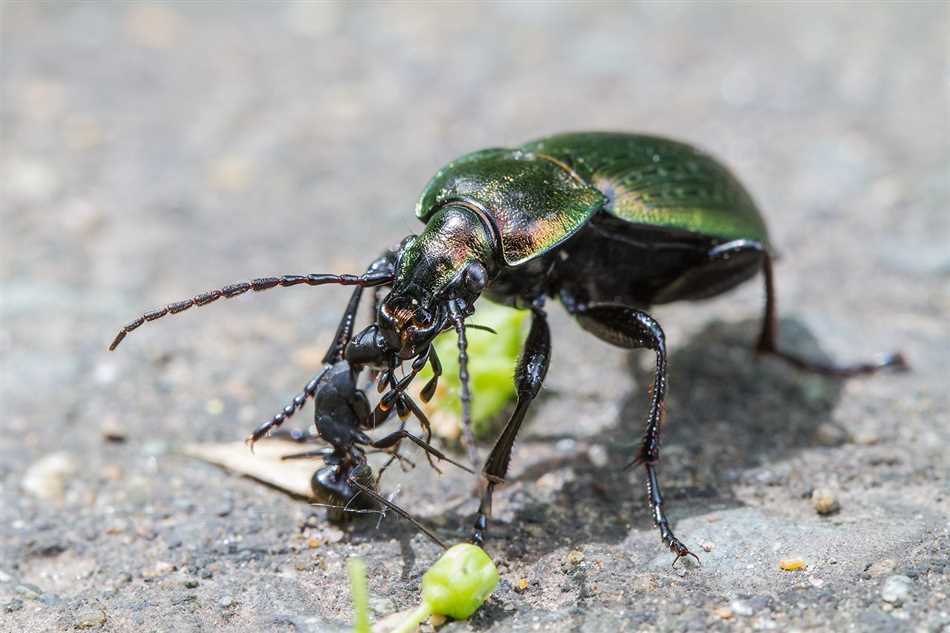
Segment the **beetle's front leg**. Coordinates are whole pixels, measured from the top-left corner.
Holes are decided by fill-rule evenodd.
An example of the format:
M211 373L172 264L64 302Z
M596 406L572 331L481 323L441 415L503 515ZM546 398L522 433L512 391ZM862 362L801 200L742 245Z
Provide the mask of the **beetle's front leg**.
M611 304L589 306L574 306L572 311L582 327L607 342L625 348L647 348L656 352L656 367L650 397L650 404L646 427L640 449L634 463L641 464L645 467L647 478L647 495L655 523L663 541L676 556L674 563L681 557L690 556L698 559L673 533L663 509L663 499L656 473L656 465L659 460L660 426L665 410L665 397L667 374L667 357L664 334L659 324L647 313L621 305Z
M464 316L459 310L457 304L452 303L450 307L450 316L457 334L460 392L459 396L462 410L461 425L464 442L468 451L470 460L474 468L478 468L478 455L472 427L470 379L468 368L467 340L464 322Z
M481 499L471 540L480 546L483 542L488 520L491 514L492 498L495 486L503 481L508 469L512 448L529 406L538 393L546 375L550 360L551 351L550 334L545 312L537 305L533 310L531 328L515 372L515 384L517 396L516 407L501 434L497 440L484 466Z

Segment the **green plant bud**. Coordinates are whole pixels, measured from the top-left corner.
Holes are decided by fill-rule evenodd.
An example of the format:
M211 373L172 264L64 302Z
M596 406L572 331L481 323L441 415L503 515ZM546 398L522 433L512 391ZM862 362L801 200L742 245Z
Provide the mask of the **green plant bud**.
M451 547L424 575L422 581L422 597L434 613L446 615L458 620L466 619L484 602L494 589L499 579L498 571L493 562L486 552L476 545L464 543Z
M497 429L490 428L490 422L514 397L513 375L525 335L523 327L529 312L505 307L481 298L474 314L465 321L495 329L496 334L471 328L467 330L470 380L474 397L472 401L472 417L474 434L480 439L493 438ZM453 331L447 331L436 338L434 344L444 370L435 396L427 408L429 414L439 411L450 413L457 421L461 414L460 390L457 355L457 334ZM427 365L416 382L422 386L433 374Z

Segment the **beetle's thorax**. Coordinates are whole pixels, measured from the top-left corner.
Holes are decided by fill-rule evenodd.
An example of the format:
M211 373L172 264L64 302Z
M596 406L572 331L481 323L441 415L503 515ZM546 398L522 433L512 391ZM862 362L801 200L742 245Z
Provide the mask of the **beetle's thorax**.
M438 211L430 220L421 234L405 242L399 256L393 290L380 305L378 317L381 332L392 346L399 344L404 358L416 352L447 326L451 307L463 313L468 312L497 269L496 241L491 228L478 212L461 204L449 204Z

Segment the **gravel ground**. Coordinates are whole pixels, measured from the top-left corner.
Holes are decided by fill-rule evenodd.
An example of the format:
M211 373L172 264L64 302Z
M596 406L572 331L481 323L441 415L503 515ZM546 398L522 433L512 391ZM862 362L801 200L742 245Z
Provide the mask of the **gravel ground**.
M950 467L950 330L950 127L947 89L950 17L946 3L890 5L430 5L5 3L2 7L2 224L2 416L0 439L0 631L344 631L350 610L344 564L354 554L366 559L377 614L410 607L437 548L395 518L334 529L318 508L180 454L185 442L236 440L277 410L313 373L347 294L340 289L286 290L233 300L142 328L115 354L104 351L116 328L144 309L236 280L274 273L357 271L375 254L415 229L414 198L437 167L463 152L577 128L640 130L688 139L714 151L735 168L762 205L781 256L777 272L785 343L812 354L849 361L899 347L909 356L914 372L844 382L807 375L749 353L762 301L758 282L715 301L657 309L671 346L670 402L661 473L676 531L702 558L702 565L670 565L643 504L641 473L621 471L640 432L650 357L601 345L553 309L555 356L546 389L514 454L513 483L499 493L489 550L499 563L503 582L471 622L448 624L443 631L950 631ZM439 479L423 466L384 483L447 539L464 539L474 511L470 478L449 472ZM782 572L777 561L799 557L807 569Z

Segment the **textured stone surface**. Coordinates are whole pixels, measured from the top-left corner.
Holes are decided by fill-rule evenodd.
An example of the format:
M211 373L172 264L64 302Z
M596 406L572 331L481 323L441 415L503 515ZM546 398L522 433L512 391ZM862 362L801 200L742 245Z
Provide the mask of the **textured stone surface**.
M671 348L670 399L661 473L675 529L704 559L671 568L644 507L640 471L626 471L644 414L650 355L626 353L594 341L552 308L555 352L548 383L513 458L513 484L498 493L490 547L503 577L495 596L471 623L447 624L444 631L938 630L948 625L950 373L950 126L947 115L948 14L946 4L807 6L620 5L358 6L319 4L4 4L2 11L0 302L3 416L0 420L0 626L3 630L328 631L348 621L347 557L366 558L372 593L398 610L413 605L421 574L437 555L435 547L396 519L331 530L318 509L179 454L185 442L236 440L279 409L313 373L347 295L344 290L295 288L231 300L145 326L111 354L104 350L118 326L148 308L233 281L275 273L357 271L375 254L417 228L411 205L437 167L464 152L579 128L649 131L695 141L729 162L763 206L778 250L777 284L786 345L845 361L900 347L913 362L913 373L842 382L807 375L750 354L763 292L756 282L713 302L656 309ZM469 479L454 472L438 479L423 465L384 483L448 539L465 539L474 509ZM40 499L20 489L29 467L51 454L77 465L54 496ZM818 487L834 490L842 510L818 517L810 497ZM881 598L886 581L902 575L913 583L899 605ZM804 559L805 571L782 572L779 559Z

